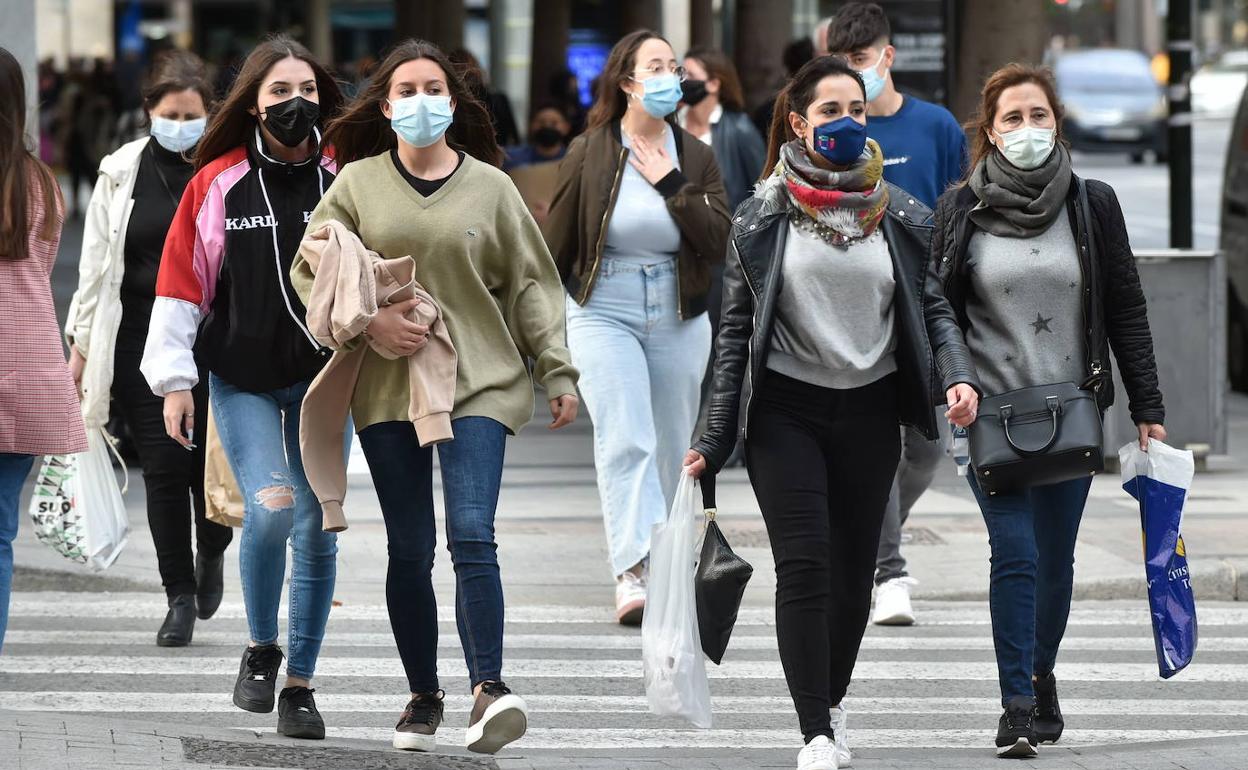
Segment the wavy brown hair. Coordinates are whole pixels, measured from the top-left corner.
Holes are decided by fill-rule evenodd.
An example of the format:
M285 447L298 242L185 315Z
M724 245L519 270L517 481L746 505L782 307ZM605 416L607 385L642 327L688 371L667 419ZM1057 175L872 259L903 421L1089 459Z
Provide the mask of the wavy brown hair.
M233 149L246 143L257 125L257 117L248 111L256 105L260 88L266 76L277 62L292 57L307 63L313 71L317 85L320 116L322 126L338 114L344 101L339 85L326 68L315 59L308 49L287 35L274 35L262 42L248 55L223 102L211 119L195 151L196 167L200 168Z
M0 46L0 91L5 97L0 103L0 260L19 261L29 257L28 243L32 221L30 206L36 195L42 199L43 223L37 238L46 242L55 241L59 228L60 189L51 171L28 147L25 138L26 117L26 89L21 65L7 49Z
M745 112L745 102L742 85L736 68L732 60L722 50L706 47L696 47L689 51L684 58L698 60L706 70L708 80L717 80L721 83L718 95L720 104L727 110L737 112Z
M597 91L594 102L588 113L586 128L591 129L619 120L625 114L628 104L628 97L620 88L630 78L635 67L637 53L642 44L651 39L667 40L653 30L641 29L628 34L619 40L611 50L602 71L597 80Z
M174 49L159 56L152 67L142 93L142 103L144 111L150 113L167 94L185 91L194 91L199 94L203 102L206 113L211 114L215 99L215 90L209 77L204 62L196 55L188 51Z
M381 108L388 97L393 75L400 66L412 60L429 59L438 65L445 74L448 91L455 103L453 122L447 132L448 145L486 163L500 167L504 159L504 154L498 143L489 111L470 89L465 80L463 68L456 67L436 45L425 40L409 39L396 45L373 73L368 87L356 97L345 111L328 125L325 140L334 146L336 158L340 165L389 151L397 145L397 137Z
M987 135L994 123L1000 98L1004 91L1012 87L1029 83L1035 84L1044 92L1050 104L1055 120L1057 141L1066 142L1063 133L1064 109L1059 99L1053 73L1049 68L1015 62L1005 65L988 77L981 92L981 101L977 113L964 127L971 135L971 155L965 178L969 179L970 175L979 164L996 149Z
M779 159L781 146L797 137L793 130L788 116L791 111L804 116L814 98L818 83L828 76L843 76L852 78L862 90L865 102L865 86L861 75L841 57L825 55L813 59L802 66L776 97L769 135L767 158L759 181L771 175Z

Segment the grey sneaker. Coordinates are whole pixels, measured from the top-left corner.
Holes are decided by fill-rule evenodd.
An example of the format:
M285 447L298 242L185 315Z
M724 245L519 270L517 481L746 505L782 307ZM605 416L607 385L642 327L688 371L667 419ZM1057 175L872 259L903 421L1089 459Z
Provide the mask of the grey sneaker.
M393 748L414 751L431 752L437 749L436 732L443 719L444 713L444 700L445 693L441 690L431 693L423 693L412 697L396 726L392 741Z
M527 708L523 700L512 692L503 682L486 682L475 700L465 740L467 749L472 752L490 754L496 753L504 746L519 739L527 731Z

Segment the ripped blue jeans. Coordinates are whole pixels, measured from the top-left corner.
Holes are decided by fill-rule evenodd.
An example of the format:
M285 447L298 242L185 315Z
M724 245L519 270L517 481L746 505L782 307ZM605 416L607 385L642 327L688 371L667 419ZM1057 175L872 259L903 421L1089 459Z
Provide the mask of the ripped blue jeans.
M264 393L244 392L215 375L210 375L210 400L220 439L246 505L240 548L240 571L250 636L258 645L278 642L278 617L286 568L286 548L289 540L292 558L289 598L287 676L312 679L332 601L336 574L336 534L323 531L320 505L304 474L299 445L300 406L311 381Z

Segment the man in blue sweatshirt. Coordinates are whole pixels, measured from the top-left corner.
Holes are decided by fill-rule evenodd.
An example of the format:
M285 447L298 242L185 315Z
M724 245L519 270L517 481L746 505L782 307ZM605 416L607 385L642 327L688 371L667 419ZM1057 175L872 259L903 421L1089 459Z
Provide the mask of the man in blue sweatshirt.
M897 91L890 73L897 53L891 42L891 26L882 8L875 3L853 2L844 5L829 22L826 33L827 52L844 57L863 76L868 104L867 133L879 143L885 157L884 178L904 190L931 209L941 194L964 176L968 157L966 136L954 116L943 107ZM932 482L942 455L942 442L929 442L916 429L903 429L903 451L886 512L877 558L874 624L909 625L915 621L909 590L918 582L909 576L900 549L902 527L913 505ZM946 424L940 409L938 424Z

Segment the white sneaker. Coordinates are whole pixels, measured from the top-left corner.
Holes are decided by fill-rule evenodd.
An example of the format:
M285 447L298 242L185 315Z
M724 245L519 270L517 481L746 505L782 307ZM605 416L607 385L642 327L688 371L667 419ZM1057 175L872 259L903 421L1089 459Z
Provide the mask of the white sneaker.
M833 744L825 735L819 735L813 739L799 752L797 770L839 770Z
M847 710L843 701L839 707L833 707L830 711L830 720L834 735L834 752L838 768L850 768L852 760L852 754L849 747L847 735Z
M916 622L911 602L910 592L912 587L918 585L918 580L907 576L888 580L876 588L875 607L872 622L877 625L895 625L908 626Z
M647 587L645 578L629 571L617 578L616 593L616 612L617 620L621 625L630 626L636 626L641 624L645 608Z

